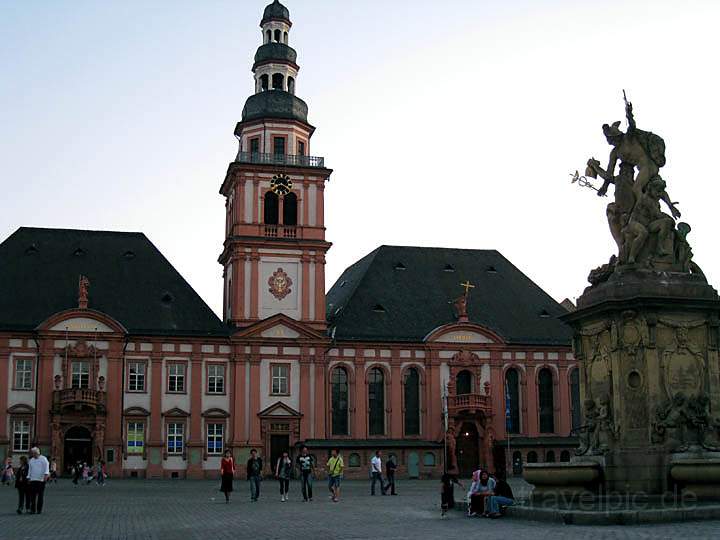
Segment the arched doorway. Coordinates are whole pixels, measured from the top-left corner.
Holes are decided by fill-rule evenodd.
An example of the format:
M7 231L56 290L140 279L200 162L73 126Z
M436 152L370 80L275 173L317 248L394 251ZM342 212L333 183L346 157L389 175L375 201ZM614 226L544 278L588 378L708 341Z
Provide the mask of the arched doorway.
M464 422L457 436L456 453L459 472L461 477L470 477L474 471L478 469L480 460L479 443L479 436L478 431L474 423L468 422Z
M92 462L92 436L90 430L83 426L73 426L66 431L64 439L64 456L63 465L65 470L68 470L71 466L79 461L88 463L89 466Z

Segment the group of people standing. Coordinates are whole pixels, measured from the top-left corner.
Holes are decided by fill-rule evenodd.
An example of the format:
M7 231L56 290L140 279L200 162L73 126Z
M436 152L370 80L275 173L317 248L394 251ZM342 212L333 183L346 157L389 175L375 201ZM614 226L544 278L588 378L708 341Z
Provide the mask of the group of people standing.
M45 485L51 480L51 467L47 458L41 454L39 448L33 447L30 451L30 456L20 455L20 464L14 471L11 463L6 463L3 473L3 482L8 483L14 478L14 485L18 493L18 502L17 513L41 514L43 509Z
M85 462L77 461L72 467L70 471L73 479L73 484L77 486L81 482L88 485L94 480L96 481L97 485L104 486L107 476L105 460L98 460L93 468Z
M313 480L316 474L316 465L314 457L309 454L307 447L302 448L294 463L288 451L284 451L275 464L273 472L279 484L281 502L289 501L289 490L294 468L298 469L303 501L310 503L313 499ZM395 472L397 465L393 458L388 460L385 467L387 483L383 479L382 453L377 451L371 461L370 475L371 479L371 495L375 495L375 487L379 482L381 494L386 495L389 491L391 495L396 495ZM326 464L330 497L333 502L340 501L340 488L343 477L344 463L340 451L336 448L331 450L331 454ZM257 450L252 449L246 465L246 477L250 485L250 498L253 503L259 499L261 482L263 477L263 460L258 455ZM225 496L226 504L230 500L236 468L232 453L228 448L225 452L220 464L221 485L220 490Z

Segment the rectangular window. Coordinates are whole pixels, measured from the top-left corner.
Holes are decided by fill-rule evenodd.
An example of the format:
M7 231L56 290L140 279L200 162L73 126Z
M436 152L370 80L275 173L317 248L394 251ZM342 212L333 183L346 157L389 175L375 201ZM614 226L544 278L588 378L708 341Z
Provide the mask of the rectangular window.
M184 446L184 423L169 423L167 426L167 448L168 454L182 454Z
M15 363L15 389L28 390L32 389L32 359L28 358L18 358Z
M128 365L128 390L132 392L145 392L145 362L130 362Z
M303 141L298 141L298 155L303 156L305 155L305 142Z
M207 370L207 392L211 394L223 394L225 390L224 383L224 374L225 368L223 365L213 364L209 364Z
M217 455L222 454L223 450L223 436L224 426L223 424L209 423L207 426L207 453Z
M89 388L89 366L88 362L82 361L73 361L71 364L71 382L72 388L78 388L85 389Z
M260 139L258 138L254 138L250 140L250 153L255 155L260 153Z
M289 395L289 366L286 364L273 364L271 367L271 377L272 381L271 392L272 395Z
M274 137L273 142L274 153L276 156L285 155L285 137Z
M168 392L177 393L185 393L185 364L168 364Z
M30 420L17 420L12 422L13 440L13 452L28 452L30 448Z
M129 422L127 426L127 453L130 455L142 454L144 450L144 443L145 427L143 422Z

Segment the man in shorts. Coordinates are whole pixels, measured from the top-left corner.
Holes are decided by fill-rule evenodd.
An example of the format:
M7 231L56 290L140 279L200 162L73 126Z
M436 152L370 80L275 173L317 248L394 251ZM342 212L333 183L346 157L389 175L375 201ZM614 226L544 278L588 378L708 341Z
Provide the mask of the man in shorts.
M327 463L327 467L329 480L329 488L332 494L332 498L333 502L338 502L340 497L340 486L344 465L342 457L340 456L337 448L333 448L331 452L331 456Z

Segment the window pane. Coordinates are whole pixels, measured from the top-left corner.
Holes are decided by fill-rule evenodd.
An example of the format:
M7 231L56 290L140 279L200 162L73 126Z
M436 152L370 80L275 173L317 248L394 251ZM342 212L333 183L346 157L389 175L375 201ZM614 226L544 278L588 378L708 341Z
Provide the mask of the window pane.
M383 435L385 431L384 379L383 372L378 368L374 368L370 370L368 378L368 392L369 414L369 435Z
M540 433L554 433L554 409L553 380L552 375L549 369L543 368L540 372L538 377L540 417Z
M472 374L467 370L463 370L457 374L456 379L456 394L461 395L470 394L472 391Z
M277 155L284 155L285 153L285 138L281 137L274 137L273 141L274 147L274 154Z
M250 153L255 154L259 153L259 138L254 138L250 140Z
M332 373L331 381L332 415L332 435L349 435L348 422L348 379L346 370L343 368L335 368Z
M404 386L405 424L405 435L420 435L420 414L419 391L419 374L416 368L411 368L406 371Z

